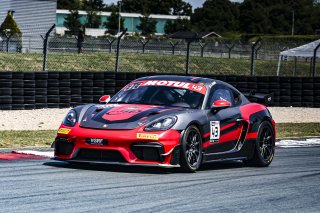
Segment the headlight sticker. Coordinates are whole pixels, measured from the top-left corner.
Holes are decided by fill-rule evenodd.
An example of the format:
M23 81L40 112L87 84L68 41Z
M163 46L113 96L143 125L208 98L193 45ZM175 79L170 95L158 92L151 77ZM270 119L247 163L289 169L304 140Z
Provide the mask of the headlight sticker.
M137 138L140 139L154 140L158 140L159 139L159 135L155 134L149 134L141 133L137 133Z
M59 134L70 134L68 133L72 130L70 129L64 128L60 128L58 131Z
M220 134L220 121L210 121L210 143L217 143L219 142Z

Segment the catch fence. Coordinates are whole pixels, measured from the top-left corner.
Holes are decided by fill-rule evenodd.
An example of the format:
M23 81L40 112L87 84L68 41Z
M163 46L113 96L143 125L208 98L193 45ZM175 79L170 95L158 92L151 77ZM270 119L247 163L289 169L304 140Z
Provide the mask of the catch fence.
M61 36L54 34L54 27L52 32L40 32L35 29L30 29L28 34L21 37L15 36L8 38L3 38L0 42L0 71L85 71L108 72L151 72L160 74L170 73L196 75L208 74L213 75L234 75L257 76L275 76L280 52L303 44L302 43L274 42L260 39L250 43L239 40L230 40L210 38L192 42L188 51L186 40L182 40L162 38L151 39L145 38L134 38L131 36L125 36L121 38L111 37L106 36L97 38L89 37L85 37L81 50L79 50L79 43L76 36ZM311 76L313 68L312 58L283 58L281 66L281 76ZM187 55L191 56L187 61ZM314 66L318 68L318 62ZM320 75L316 71L316 76ZM116 53L119 48L119 54ZM118 47L118 39L120 40Z

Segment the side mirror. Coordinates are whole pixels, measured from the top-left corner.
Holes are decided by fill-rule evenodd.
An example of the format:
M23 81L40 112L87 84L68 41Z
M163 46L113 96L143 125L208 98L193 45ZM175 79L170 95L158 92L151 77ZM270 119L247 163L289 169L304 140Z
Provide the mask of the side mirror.
M216 100L211 107L211 110L216 111L217 111L231 107L231 103L225 100Z
M99 103L102 104L106 104L110 101L111 97L110 95L106 95L102 96L99 100Z

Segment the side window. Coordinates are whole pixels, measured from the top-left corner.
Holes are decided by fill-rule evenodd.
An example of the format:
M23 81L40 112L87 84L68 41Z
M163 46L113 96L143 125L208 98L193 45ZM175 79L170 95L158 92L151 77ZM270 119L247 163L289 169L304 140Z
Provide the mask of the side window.
M241 105L241 101L242 102L240 93L236 92L238 91L232 90L233 95L234 99L234 105L237 106Z
M222 85L217 85L211 89L210 96L207 104L207 108L209 109L215 101L220 100L225 100L231 103L231 106L234 106L235 104L234 97L234 93L228 88Z

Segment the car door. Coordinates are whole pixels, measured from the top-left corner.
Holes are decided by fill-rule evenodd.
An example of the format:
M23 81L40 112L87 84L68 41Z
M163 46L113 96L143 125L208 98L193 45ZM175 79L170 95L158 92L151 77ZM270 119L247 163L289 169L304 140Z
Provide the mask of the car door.
M241 102L240 98L240 94L227 86L222 84L217 84L211 89L207 103L206 107L207 119L207 124L208 136L207 140L204 144L204 149L206 154L215 153L221 153L234 151L241 136L243 128L243 124L239 106L240 106ZM216 111L211 110L211 107L216 100L224 100L230 102L230 107Z

